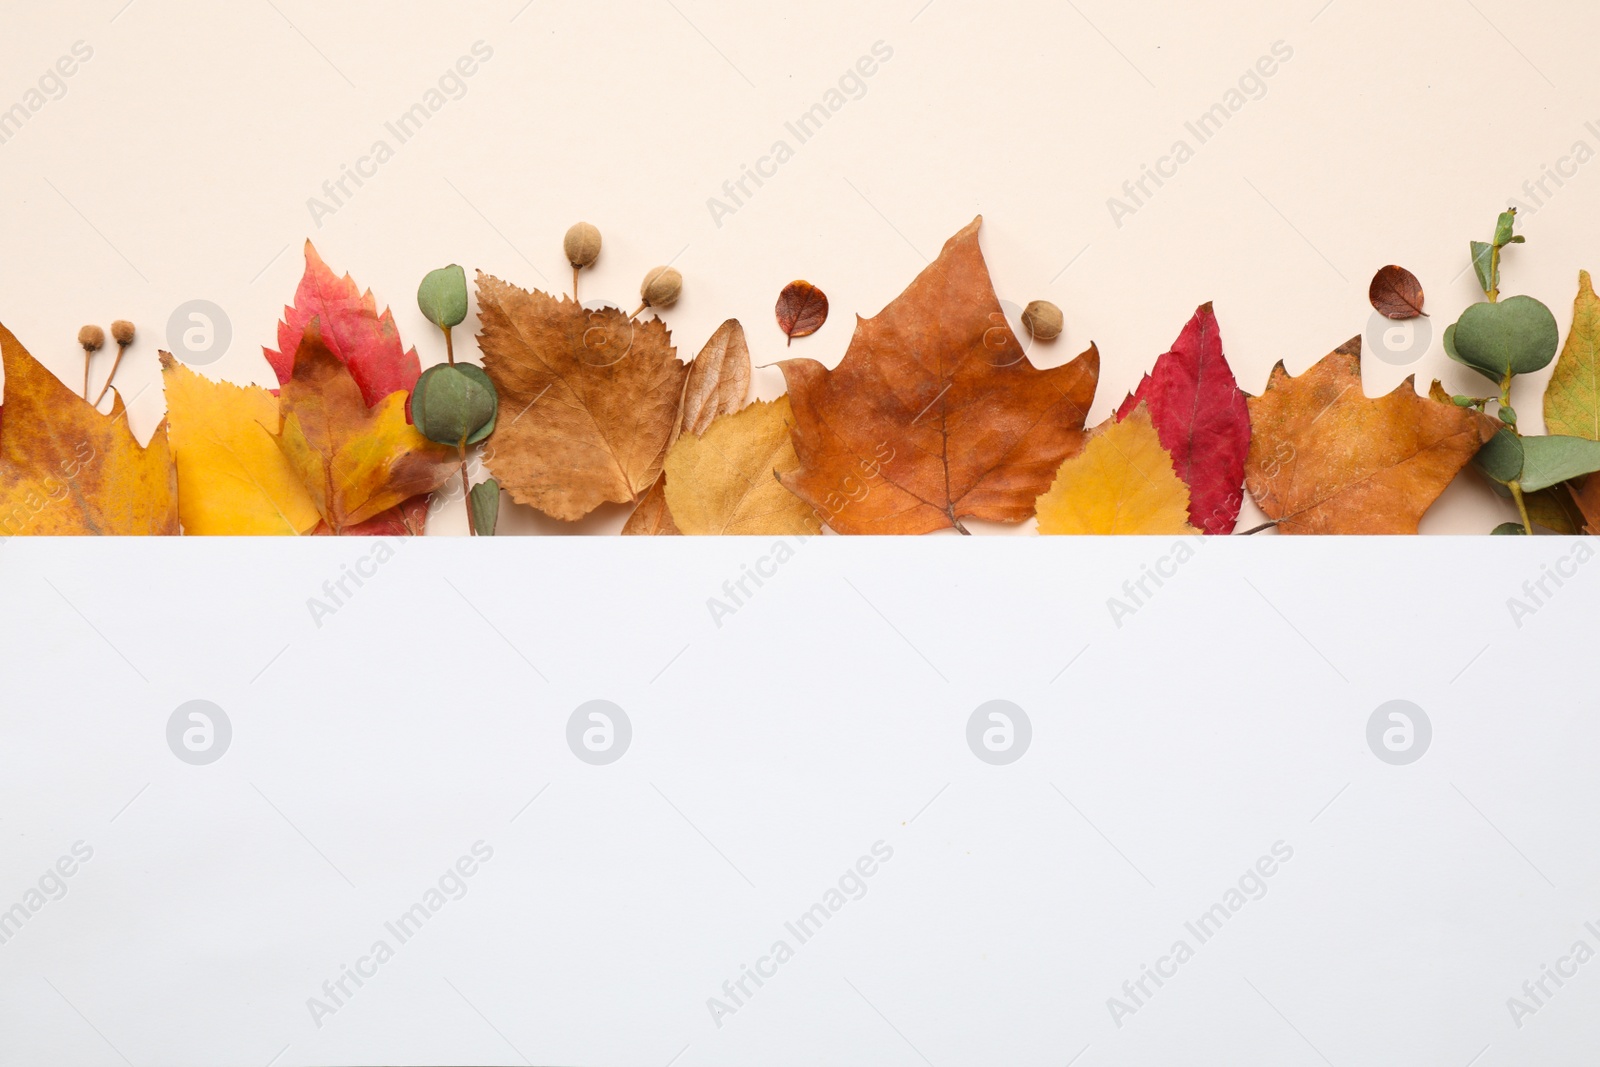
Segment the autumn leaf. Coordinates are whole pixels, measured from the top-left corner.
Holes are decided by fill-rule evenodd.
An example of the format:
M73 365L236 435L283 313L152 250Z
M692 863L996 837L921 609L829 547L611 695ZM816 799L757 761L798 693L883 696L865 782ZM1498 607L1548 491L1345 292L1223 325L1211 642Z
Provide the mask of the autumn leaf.
M1040 534L1101 535L1200 534L1187 522L1190 509L1189 491L1173 468L1173 458L1164 448L1146 406L1140 403L1124 416L1091 433L1083 450L1063 463L1051 487L1036 501Z
M275 440L323 519L335 533L343 532L442 485L456 470L459 458L455 451L427 440L405 419L407 393L396 391L369 408L349 368L325 345L315 319L306 328L295 356L294 373L279 393L282 427Z
M309 532L321 519L313 501L274 439L280 423L278 399L263 387L211 382L162 352L161 359L171 446L178 472L180 514L186 535L295 535Z
M557 299L539 291L529 292L480 272L478 282L483 365L499 393L502 417L493 436L488 468L515 500L563 520L577 520L605 502L629 503L655 483L666 450L677 427L687 368L677 358L667 330L658 318L638 323L613 307L590 311L568 298Z
M776 307L776 318L789 343L796 337L802 337L812 335L823 326L828 318L829 304L825 293L810 283L802 280L792 282L781 291Z
M1600 441L1600 299L1595 293L1588 271L1579 271L1579 293L1575 299L1573 322L1565 344L1557 360L1544 396L1544 413L1547 433Z
M1424 294L1420 283L1411 271L1396 265L1382 267L1375 275L1369 285L1369 301L1379 313L1392 320L1408 320L1424 315Z
M752 373L751 361L744 331L737 319L729 319L722 324L690 365L686 379L680 414L673 440L685 433L698 435L705 432L715 418L738 410L748 394ZM622 535L678 535L682 533L673 520L665 495L665 477L662 473L640 500L621 531Z
M1098 381L1099 355L1094 346L1068 365L1042 371L1029 362L1000 309L979 245L980 217L951 239L911 286L875 318L862 320L840 365L831 371L809 358L782 362L796 424L793 437L801 466L781 479L840 533L912 534L957 527L965 517L1012 523L1026 520L1063 461L1082 447L1084 421Z
M1416 394L1412 377L1383 398L1367 399L1361 387L1360 337L1348 341L1299 377L1291 377L1279 362L1262 396L1248 400L1253 432L1245 482L1257 502L1282 533L1415 534L1422 515L1499 424L1478 413Z
M757 401L737 413L718 418L703 435L684 435L670 449L665 464L665 497L675 525L683 533L693 535L800 535L821 533L821 523L813 509L778 482L776 475L798 465L791 437L792 413L786 396L773 401Z
M379 315L372 292L362 292L351 276L339 277L325 264L309 240L305 247L306 269L297 290L294 306L286 307L278 328L278 350L263 350L280 383L286 384L293 375L295 355L308 324L318 320L324 344L337 360L347 365L369 408L395 392L411 393L422 370L415 349L404 349L391 311L387 308Z
M1242 486L1250 439L1250 419L1245 395L1239 388L1224 355L1218 325L1210 302L1198 308L1170 351L1162 355L1117 412L1119 421L1141 403L1146 405L1164 447L1171 454L1176 471L1190 492L1190 521L1207 534L1231 534L1243 503Z
M169 447L165 422L157 428L148 446L141 447L129 427L122 397L113 389L112 412L103 415L36 360L7 328L0 324L0 357L4 370L4 421L0 428L0 537L27 535L178 535L177 475Z

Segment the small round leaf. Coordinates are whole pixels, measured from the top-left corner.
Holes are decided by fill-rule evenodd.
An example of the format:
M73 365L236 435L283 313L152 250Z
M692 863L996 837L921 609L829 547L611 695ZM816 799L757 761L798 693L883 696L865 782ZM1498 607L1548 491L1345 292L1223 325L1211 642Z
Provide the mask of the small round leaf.
M418 380L412 399L413 422L422 434L435 442L452 446L481 443L494 430L498 406L497 394L492 382L481 368L470 364L443 364L428 369Z
M464 270L461 266L453 264L429 273L422 282L418 292L418 304L424 316L441 328L447 329L460 324L466 318L468 311L468 292Z
M1532 297L1516 296L1497 303L1481 302L1468 307L1446 337L1446 349L1455 359L1499 382L1508 374L1526 374L1542 369L1554 359L1559 343L1559 333L1555 318L1548 307Z

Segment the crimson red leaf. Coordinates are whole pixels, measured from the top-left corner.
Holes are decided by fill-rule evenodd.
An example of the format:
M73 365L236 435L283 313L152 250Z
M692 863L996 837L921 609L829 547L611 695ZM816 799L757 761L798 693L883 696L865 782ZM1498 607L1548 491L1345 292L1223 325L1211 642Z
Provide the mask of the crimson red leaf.
M293 377L294 357L307 325L314 319L320 320L323 341L336 358L347 365L368 407L375 407L393 391L412 391L421 372L417 352L402 345L392 313L386 308L380 316L371 291L363 293L349 274L340 278L329 269L308 240L305 248L306 269L297 291L294 306L286 308L278 329L279 351L265 350L265 355L282 384Z
M1408 269L1395 265L1388 265L1379 270L1373 278L1369 288L1369 300L1373 307L1386 317L1395 320L1408 320L1423 315L1424 293L1419 281Z
M791 343L793 338L807 336L816 332L826 322L829 311L828 299L821 290L802 279L789 283L782 291L776 307L777 321Z
M1120 422L1142 401L1147 405L1162 445L1172 455L1176 472L1190 488L1190 518L1193 525L1208 534L1228 534L1234 529L1242 503L1242 486L1250 439L1250 424L1245 395L1239 388L1224 355L1219 330L1210 302L1198 308L1169 352L1163 354L1116 413Z

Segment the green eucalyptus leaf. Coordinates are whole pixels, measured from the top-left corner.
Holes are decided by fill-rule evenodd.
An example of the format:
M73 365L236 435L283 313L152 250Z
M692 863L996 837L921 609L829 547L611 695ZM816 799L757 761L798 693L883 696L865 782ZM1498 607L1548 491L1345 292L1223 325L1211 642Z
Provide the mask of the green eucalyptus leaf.
M1515 296L1497 303L1481 302L1468 307L1448 333L1452 357L1498 382L1508 374L1525 374L1545 368L1554 359L1559 343L1559 333L1555 318L1548 307L1532 297Z
M1512 242L1516 218L1516 210L1507 210L1499 215L1494 236L1494 244L1502 247Z
M1508 426L1515 426L1517 422L1517 416L1515 410L1508 405L1500 405L1497 411L1497 416L1502 422Z
M1484 474L1494 481L1506 485L1519 480L1523 473L1524 463L1524 439L1519 437L1511 430L1507 428L1498 431L1476 454L1474 462Z
M1457 352L1454 344L1455 324L1450 324L1445 330L1442 336L1442 342L1444 349L1449 357L1454 360L1460 362L1460 358Z
M452 446L479 444L494 430L498 406L497 393L492 382L481 368L470 364L444 364L429 368L418 380L412 399L413 420L419 431L435 442Z
M497 480L493 478L474 486L470 491L468 504L470 508L475 530L478 536L494 536L496 531L500 502L500 486Z
M424 316L440 327L446 329L459 325L466 318L468 311L468 293L465 273L461 266L453 264L429 273L422 282L418 292L418 304Z
M1492 244L1473 240L1470 244L1473 264L1481 288L1486 294L1496 288L1498 283L1498 272L1495 268L1493 254L1496 247Z
M1507 522L1499 525L1491 531L1491 535L1526 535L1526 531L1520 523L1516 522Z
M1524 457L1521 484L1524 491L1531 492L1600 470L1600 442L1562 435L1526 437L1522 439Z

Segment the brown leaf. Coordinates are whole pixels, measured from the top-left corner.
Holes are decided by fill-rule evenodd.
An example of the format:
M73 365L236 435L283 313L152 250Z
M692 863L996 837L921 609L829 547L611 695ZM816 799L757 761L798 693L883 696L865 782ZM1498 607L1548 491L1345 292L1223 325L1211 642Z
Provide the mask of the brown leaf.
M1395 265L1388 265L1379 270L1373 278L1369 288L1369 300L1375 309L1388 318L1395 320L1405 320L1424 315L1424 293L1419 281L1408 269Z
M514 499L564 521L577 520L605 502L631 502L654 483L679 420L687 367L680 362L660 318L638 323L613 307L589 311L570 299L522 289L479 272L478 288L483 366L499 391L500 414L488 467Z
M749 391L752 374L751 360L744 331L737 319L729 319L719 327L689 367L678 430L695 435L703 434L717 416L736 412L744 403Z
M776 307L776 316L779 325L791 345L794 338L811 335L821 328L828 318L829 304L825 293L805 280L795 280L785 287L780 294Z
M620 532L624 535L657 536L677 536L683 534L675 522L666 501L665 490L665 475L663 474L642 498Z
M1600 534L1600 475L1592 474L1583 479L1582 484L1573 488L1570 494L1581 513L1584 523L1583 532L1590 534Z
M861 321L839 367L831 371L809 358L782 362L796 424L794 439L801 466L781 479L839 533L910 534L962 527L962 517L1014 523L1027 519L1064 460L1082 448L1084 419L1094 397L1100 358L1094 346L1068 365L1042 370L1030 363L1007 323L993 289L978 241L981 216L949 241L937 259L877 317Z
M1248 399L1253 436L1246 468L1246 486L1282 533L1367 534L1415 534L1422 515L1495 430L1496 421L1473 411L1416 394L1412 377L1385 396L1369 400L1361 387L1360 338L1356 336L1298 377L1291 377L1279 362L1262 397Z

